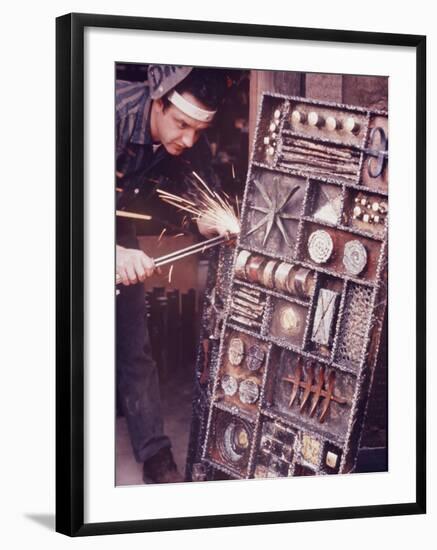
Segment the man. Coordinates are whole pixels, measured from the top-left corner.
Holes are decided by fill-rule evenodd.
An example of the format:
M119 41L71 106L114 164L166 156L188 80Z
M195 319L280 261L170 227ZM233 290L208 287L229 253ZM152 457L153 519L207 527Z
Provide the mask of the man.
M116 92L116 170L118 194L117 209L124 209L134 202L147 200L158 186L175 183L183 190L184 175L193 169L207 174L210 155L203 133L211 124L226 89L226 79L222 71L184 67L150 65L148 69L148 83L117 81ZM153 274L155 268L153 259L139 249L133 223L123 218L117 220L116 277L123 285L117 298L117 386L120 405L125 416L136 460L143 463L143 482L163 483L183 481L172 456L170 439L164 434L160 405L159 388L156 366L152 359L145 321L144 280ZM198 231L205 237L224 232L223 228L210 226L199 219Z

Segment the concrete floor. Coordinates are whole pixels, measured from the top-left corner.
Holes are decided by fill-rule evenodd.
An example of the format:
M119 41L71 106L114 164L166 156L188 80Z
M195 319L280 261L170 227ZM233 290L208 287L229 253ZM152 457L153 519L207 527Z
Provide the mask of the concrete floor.
M165 433L170 437L174 458L180 472L184 476L191 422L192 393L194 376L193 369L189 368L183 374L179 374L168 381L161 380L161 399L164 421ZM125 418L118 417L116 423L116 485L134 485L143 484L142 477L142 464L136 462L133 454Z

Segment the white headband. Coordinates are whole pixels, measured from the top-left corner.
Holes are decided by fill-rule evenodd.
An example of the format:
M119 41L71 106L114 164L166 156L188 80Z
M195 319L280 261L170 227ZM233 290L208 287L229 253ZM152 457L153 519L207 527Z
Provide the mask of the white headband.
M213 118L216 112L217 111L207 111L198 107L194 105L188 101L181 95L175 90L171 91L167 97L170 102L183 112L192 118L202 122L210 122Z

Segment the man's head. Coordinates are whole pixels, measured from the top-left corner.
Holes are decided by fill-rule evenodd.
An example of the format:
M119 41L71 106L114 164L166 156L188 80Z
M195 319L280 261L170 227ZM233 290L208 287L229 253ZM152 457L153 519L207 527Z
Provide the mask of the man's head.
M216 111L224 96L226 89L226 77L223 71L211 69L195 69L189 73L187 77L162 97L154 100L152 104L151 117L151 131L153 140L162 144L171 155L179 155L196 143L203 131L211 125Z

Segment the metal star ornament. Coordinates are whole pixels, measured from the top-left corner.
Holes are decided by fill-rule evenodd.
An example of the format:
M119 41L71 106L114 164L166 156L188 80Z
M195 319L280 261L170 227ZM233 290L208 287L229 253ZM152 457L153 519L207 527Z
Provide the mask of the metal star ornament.
M273 227L276 224L286 243L290 248L292 246L282 220L297 220L298 217L283 211L300 187L299 185L294 186L288 193L282 201L279 200L277 189L278 189L278 178L273 178L273 194L271 197L258 180L254 179L253 182L267 206L266 207L253 205L249 205L249 208L266 215L245 235L248 236L262 228L265 224L266 228L262 245L265 245Z

